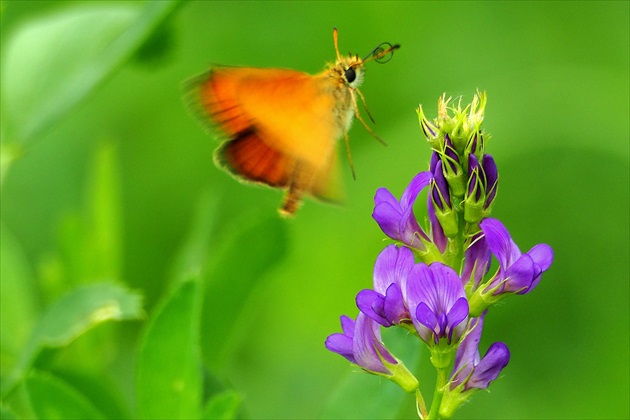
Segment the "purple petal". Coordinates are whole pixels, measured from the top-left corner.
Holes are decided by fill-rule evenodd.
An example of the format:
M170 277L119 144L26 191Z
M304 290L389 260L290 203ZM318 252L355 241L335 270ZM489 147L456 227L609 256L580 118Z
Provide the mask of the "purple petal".
M380 253L376 260L374 267L374 290L383 295L392 283L401 284L402 278L406 277L415 264L412 251L405 247L398 247L395 245L389 245Z
M434 263L428 266L422 263L415 265L403 287L403 293L404 299L410 311L412 320L420 336L428 343L430 336L428 329L445 338L448 330L450 336L455 328L458 336L465 326L458 327L468 314L468 306L461 281L453 269L440 263ZM447 314L455 307L453 314L454 318L452 324ZM460 303L459 298L463 298L464 303ZM444 325L440 324L440 320L444 321ZM465 316L460 317L465 310Z
M428 186L433 176L432 176L431 172L426 171L420 173L415 176L405 190L401 198L400 203L402 208L405 209L412 207L418 195L424 188Z
M464 297L460 297L455 303L449 311L447 315L448 323L446 330L449 342L458 341L465 330L466 324L462 322L467 319L469 312L469 307L467 299Z
M495 162L491 155L487 154L483 156L482 162L482 166L486 177L486 196L487 194L486 202L484 208L488 208L494 199L498 188L498 170Z
M325 347L330 351L338 354L342 356L348 360L352 363L356 363L353 353L353 342L352 338L345 335L338 333L336 333L329 336L328 337L325 343Z
M355 321L351 318L343 314L340 318L342 327L343 334L347 335L348 336L352 336L354 335L355 325Z
M492 252L497 258L502 269L505 270L521 256L521 252L512 239L504 225L499 220L491 218L486 218L480 222L479 226L486 236L486 240L489 247Z
M444 152L447 158L445 159L450 168L452 172L457 172L457 167L459 163L459 158L454 146L448 134L445 134L445 148Z
M411 318L408 311L404 304L401 288L396 284L392 284L387 290L384 305L383 312L386 319L393 324L398 324L404 320Z
M439 191L439 193L434 187L432 192L434 200L437 204L443 202L439 195L444 198L446 204L450 209L451 203L449 189L448 184L444 176L442 168L442 163L443 162L439 161L436 166L435 170L433 172L433 178L435 185Z
M420 336L427 344L433 335L434 342L437 344L439 331L439 322L435 313L422 301L416 308L415 313L415 317L412 316L412 320L414 321L414 325Z
M452 268L441 263L432 263L428 268L432 275L433 290L440 299L439 308L442 312L447 313L453 306L460 297L465 297L465 293L459 277L455 271Z
M435 151L432 152L430 163L430 172L433 174L435 174L435 169L437 165L437 163L441 161L437 152Z
M527 253L534 261L540 268L543 272L547 270L551 266L554 257L553 250L549 245L545 244L538 244L531 248Z
M367 370L387 374L391 373L384 365L379 356L379 355L390 363L397 363L396 359L390 354L381 342L380 327L376 322L362 313L357 316L353 346L353 352L356 360L356 364Z
M504 367L508 364L510 357L509 349L503 342L497 342L492 344L480 362L475 366L474 370L465 387L465 390L472 388L484 389L488 387L490 383L496 379Z
M477 151L478 143L478 132L475 132L471 138L470 139L468 145L468 147L471 153L475 153Z
M526 294L530 289L533 281L540 273L540 271L530 256L524 253L514 264L512 264L504 274L504 278L507 279L501 292L518 292L518 294Z
M473 289L476 289L479 285L482 279L487 273L489 269L492 255L487 243L484 235L479 235L475 238L473 238L472 243L465 251L465 256L464 265L462 273L462 283L465 284L472 280L473 282Z
M474 367L479 361L480 357L478 349L483 326L484 313L479 317L471 320L468 334L461 343L457 350L455 362L452 373L451 389L453 389L465 381Z
M538 284L541 278L542 272L546 271L550 266L553 260L553 251L551 247L545 244L538 244L531 249L527 254L531 256L534 262L540 271L540 274L536 276L531 285L529 291L533 290Z
M341 322L344 333L336 333L327 337L325 345L328 350L341 355L351 362L356 363L353 352L353 340L355 321L344 315L341 318Z
M356 304L359 310L366 315L380 324L387 327L391 326L391 323L383 316L384 296L373 290L369 289L364 289L357 294L356 299Z
M376 193L374 200L375 204L374 210L372 216L385 234L393 239L401 240L401 234L399 228L402 211L398 202L388 190L383 188L379 188Z
M378 189L374 199L375 205L374 210L372 215L383 231L387 235L393 239L401 241L411 246L422 248L422 243L418 240L417 235L427 240L429 239L418 224L413 212L413 205L419 193L429 184L432 177L431 172L422 172L414 177L404 192L399 203L390 192L383 188Z
M424 246L418 237L424 238L425 240L429 241L427 236L419 225L413 212L413 207L410 207L403 212L399 225L400 240L404 243L412 247L422 249Z

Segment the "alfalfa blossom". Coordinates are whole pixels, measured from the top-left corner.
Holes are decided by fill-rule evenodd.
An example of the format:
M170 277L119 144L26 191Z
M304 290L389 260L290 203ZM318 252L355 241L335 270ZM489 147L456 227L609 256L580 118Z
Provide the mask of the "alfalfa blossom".
M361 312L357 316L356 322L345 315L341 317L342 333L333 334L328 337L325 343L326 348L331 351L340 354L352 363L373 374L382 376L395 382L407 392L414 392L418 387L418 381L398 359L387 350L381 339L379 324Z
M496 342L490 345L483 358L480 357L479 346L483 325L485 313L480 316L471 320L467 333L458 350L452 372L441 403L440 415L445 418L451 417L456 408L471 397L476 391L487 388L492 381L496 380L503 369L509 363L510 355L508 346L501 342Z
M402 285L406 283L415 265L413 254L407 247L398 247L394 245L389 245L379 254L374 265L373 288L360 291L357 295L356 302L360 311L380 324L387 327L407 321L411 319L408 308L403 300Z
M372 216L385 234L394 240L407 246L418 253L424 255L440 255L436 243L442 243L441 236L434 240L435 235L440 235L441 227L430 228L428 233L420 226L414 213L413 207L418 196L431 182L433 175L429 172L421 172L413 178L403 193L400 200L396 199L390 191L384 188L379 188L374 198L375 205Z
M355 299L360 311L356 321L342 316L343 333L328 336L325 346L367 371L387 378L399 384L408 392L415 390L419 417L423 419L450 418L457 408L478 390L485 389L500 376L511 357L506 343L494 342L481 358L479 343L485 317L493 304L507 296L530 293L538 284L544 271L548 270L553 260L553 252L550 246L539 243L523 254L503 224L498 220L489 217L497 197L499 174L495 159L485 151L489 136L481 129L486 105L486 94L477 92L471 104L464 107L443 95L438 102L438 118L429 121L420 106L418 113L421 128L433 151L428 171L418 173L404 191L399 201L388 189L379 188L375 195L373 217L383 232L395 242L380 253L374 265L373 287L359 292ZM421 340L429 350L431 362L437 373L433 398L428 411L416 379L389 350L381 338L380 328L402 327ZM426 214L421 224L414 211L414 206L420 193L428 187ZM493 255L498 262L499 268L489 275Z
M521 253L519 247L515 244L506 228L498 219L486 218L479 225L484 236L486 245L499 262L499 268L491 279L475 290L471 298L473 307L470 311L476 316L501 299L511 294L526 294L533 290L538 284L544 271L550 267L553 260L553 250L548 244L537 244L525 253Z
M458 342L465 329L469 310L467 301L462 283L456 272L451 268L438 262L428 265L421 263L416 265L403 287L403 294L404 300L410 309L411 319L421 339L430 346L438 345L441 339L449 345Z

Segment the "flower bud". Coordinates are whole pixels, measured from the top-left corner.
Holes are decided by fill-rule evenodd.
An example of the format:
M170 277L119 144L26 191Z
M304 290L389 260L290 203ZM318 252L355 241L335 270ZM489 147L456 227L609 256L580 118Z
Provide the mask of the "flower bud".
M433 178L431 184L430 197L435 213L444 233L447 237L452 238L457 235L459 230L457 216L457 212L453 210L448 184L444 176L442 168L442 161L438 160L433 173Z
M467 189L464 201L464 217L465 221L471 224L475 224L490 215L491 205L496 195L498 183L498 173L496 165L493 158L489 155L484 154L481 165L474 154L469 154L468 170L469 172Z

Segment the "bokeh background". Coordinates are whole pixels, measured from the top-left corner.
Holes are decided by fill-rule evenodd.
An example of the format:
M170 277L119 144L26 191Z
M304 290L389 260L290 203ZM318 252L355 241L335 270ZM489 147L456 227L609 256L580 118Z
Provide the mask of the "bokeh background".
M2 242L15 244L21 263L20 292L15 294L10 269L2 270L2 303L20 307L18 312L2 312L2 376L10 370L30 329L43 309L62 293L90 280L60 268L76 232L72 224L86 207L97 156L110 158L117 186L119 281L144 294L144 309L149 315L168 288L183 245L199 234L218 280L205 278L207 289L201 325L203 361L214 378L244 395L241 416L252 418L317 418L337 388L348 376L361 375L378 384L380 379L359 373L345 359L324 350L325 336L340 330L339 315L355 316L354 294L371 285L373 261L386 243L371 214L375 189L385 186L398 196L416 173L427 168L430 151L419 129L415 108L421 103L429 116L436 116L437 98L445 92L467 103L478 88L489 94L484 127L492 136L487 147L499 166L500 185L493 215L503 221L523 251L543 241L555 249L555 262L534 293L506 300L487 315L482 347L499 340L508 344L513 357L499 380L458 411L457 418L627 418L629 414L629 3L624 1L534 2L185 2L142 49L119 66L95 89L60 119L28 141L19 138L21 116L12 111L5 78L8 72L55 79L57 70L30 61L28 48L7 57L10 43L28 24L84 7L146 7L141 2L41 2L2 1L2 143L24 145L24 151L6 172L2 184ZM389 145L382 147L357 122L349 133L357 179L344 167L347 201L342 207L307 201L294 220L279 220L276 211L282 197L278 191L241 185L214 166L211 155L216 143L187 112L181 97L181 81L206 70L211 63L299 69L314 74L335 57L332 27L339 27L340 50L365 55L383 40L403 45L388 64L370 63L362 90L376 122L374 129ZM142 321L116 324L111 342L88 355L81 351L80 340L93 339L98 330L79 340L78 347L59 351L48 363L60 371L78 367L88 359L101 360L94 374L118 394L123 406L133 406L133 375L128 374ZM413 399L409 396L395 416L414 417ZM430 368L420 368L422 385L430 389ZM347 402L349 407L362 405L360 396ZM420 364L427 364L426 352L419 351Z

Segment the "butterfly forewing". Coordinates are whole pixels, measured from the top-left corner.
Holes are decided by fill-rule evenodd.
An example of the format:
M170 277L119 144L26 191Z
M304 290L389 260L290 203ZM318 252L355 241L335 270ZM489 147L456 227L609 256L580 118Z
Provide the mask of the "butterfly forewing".
M330 90L335 88L332 80L291 70L226 67L216 67L197 80L193 93L193 105L198 115L220 131L226 141L217 149L216 160L239 178L272 186L292 189L298 200L301 193L309 193L317 197L333 201L339 200L341 195L339 186L335 143L342 133L334 113L335 97Z

